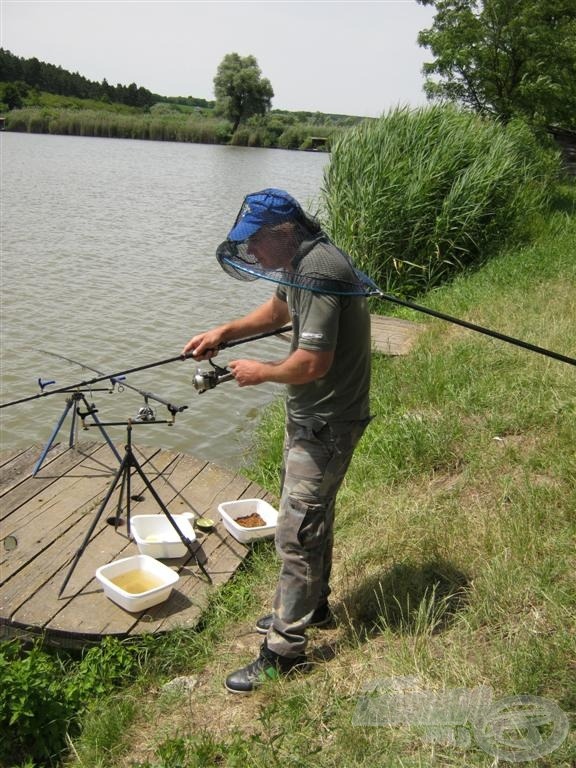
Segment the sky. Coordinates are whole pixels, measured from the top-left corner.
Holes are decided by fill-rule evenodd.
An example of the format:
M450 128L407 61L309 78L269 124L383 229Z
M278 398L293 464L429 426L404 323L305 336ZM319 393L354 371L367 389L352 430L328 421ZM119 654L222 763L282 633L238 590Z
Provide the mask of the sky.
M430 52L417 46L417 32L431 25L435 9L405 0L0 0L0 46L23 59L34 57L101 83L104 78L112 85L134 83L162 96L191 96L213 100L213 80L220 62L227 53L255 56L263 76L270 80L274 93L272 108L376 117L398 105L424 106L422 64L430 59Z

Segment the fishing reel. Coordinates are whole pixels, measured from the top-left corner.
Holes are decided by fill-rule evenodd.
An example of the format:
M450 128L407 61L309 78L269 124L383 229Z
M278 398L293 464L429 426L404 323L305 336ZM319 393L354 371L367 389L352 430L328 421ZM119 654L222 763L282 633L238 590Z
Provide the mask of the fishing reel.
M234 377L231 371L226 368L221 367L217 365L210 360L210 364L213 370L202 371L199 367L197 370L192 381L193 386L200 395L210 389L212 389L223 382L232 380Z
M136 416L131 420L134 422L152 422L156 421L156 417L155 412L147 402L144 406L140 407Z

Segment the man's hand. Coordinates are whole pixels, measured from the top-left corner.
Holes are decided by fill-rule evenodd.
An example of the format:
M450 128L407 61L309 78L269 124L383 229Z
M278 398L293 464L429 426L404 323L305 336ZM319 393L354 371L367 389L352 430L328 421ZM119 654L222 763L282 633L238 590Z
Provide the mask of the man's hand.
M228 366L232 372L239 386L257 385L266 382L297 385L310 383L324 376L331 367L335 353L331 351L319 352L297 349L287 358L281 361L271 362L264 362L243 359L231 361Z
M216 356L219 347L223 340L223 333L221 328L216 328L210 331L201 333L193 337L183 348L181 354L184 358L191 354L197 360L205 360Z
M265 376L267 365L258 361L245 359L231 361L227 366L232 372L237 383L241 387L260 384L267 380Z

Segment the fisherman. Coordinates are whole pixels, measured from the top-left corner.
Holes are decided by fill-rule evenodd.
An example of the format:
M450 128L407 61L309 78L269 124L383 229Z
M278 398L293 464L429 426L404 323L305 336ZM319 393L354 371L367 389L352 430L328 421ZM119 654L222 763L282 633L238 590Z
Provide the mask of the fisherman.
M254 334L276 330L290 322L293 329L291 350L285 359L268 362L252 359L235 359L228 366L240 387L272 382L287 385L286 418L280 504L275 543L282 564L271 613L257 620L256 629L266 636L256 660L226 677L225 688L234 693L249 693L266 680L308 668L306 627L325 626L333 621L329 603L335 500L357 444L369 421L369 395L371 356L370 320L366 299L348 288L357 284L357 273L347 255L340 251L293 197L280 189L267 189L247 196L227 240L218 249L217 256L225 271L244 280L263 277L279 284L266 302L245 316L194 336L181 351L203 361L214 356L221 344Z

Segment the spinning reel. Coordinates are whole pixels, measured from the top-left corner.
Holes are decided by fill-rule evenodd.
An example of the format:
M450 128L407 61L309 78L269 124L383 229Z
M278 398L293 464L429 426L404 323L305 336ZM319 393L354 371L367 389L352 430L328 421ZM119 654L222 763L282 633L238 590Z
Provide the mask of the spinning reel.
M232 373L229 369L217 365L210 360L210 364L213 370L202 371L199 367L192 380L193 388L200 394L215 387L223 382L232 380L234 377Z

